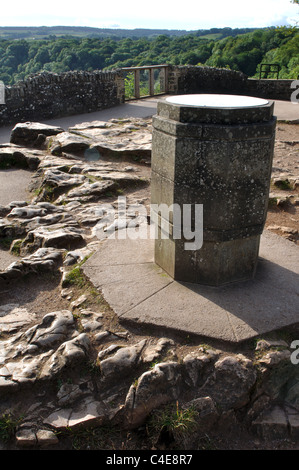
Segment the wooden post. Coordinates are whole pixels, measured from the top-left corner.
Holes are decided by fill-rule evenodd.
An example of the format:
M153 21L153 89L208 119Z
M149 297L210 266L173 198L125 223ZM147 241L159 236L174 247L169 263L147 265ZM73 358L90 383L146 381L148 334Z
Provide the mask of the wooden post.
M149 92L150 96L153 96L154 94L154 70L155 69L151 68L149 70Z
M134 86L135 90L134 92L135 98L140 98L140 70L134 70Z

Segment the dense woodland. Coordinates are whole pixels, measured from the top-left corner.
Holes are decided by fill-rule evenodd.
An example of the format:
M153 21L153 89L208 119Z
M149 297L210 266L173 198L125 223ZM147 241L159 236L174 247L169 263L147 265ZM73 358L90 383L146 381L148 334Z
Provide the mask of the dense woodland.
M261 63L280 64L279 78L297 79L299 75L299 30L295 27L273 27L254 30L233 30L229 28L209 30L205 35L201 30L187 34L160 34L155 36L111 37L78 37L66 35L61 37L51 36L41 39L0 39L0 78L6 85L10 85L31 75L43 71L58 73L73 70L82 70L91 71L97 69L110 69L124 67L162 64L187 65L202 65L214 67L227 68L240 71L251 77L258 76Z

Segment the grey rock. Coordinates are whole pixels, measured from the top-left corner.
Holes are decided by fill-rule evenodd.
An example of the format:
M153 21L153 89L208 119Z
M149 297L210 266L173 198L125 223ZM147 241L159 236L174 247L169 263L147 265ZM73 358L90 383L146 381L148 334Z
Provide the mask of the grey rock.
M10 141L11 143L19 145L28 146L33 145L36 140L40 134L47 136L52 136L57 134L63 132L62 128L55 126L48 125L36 122L27 122L25 123L20 123L16 124L12 130Z
M77 408L64 408L57 410L45 419L43 423L47 424L56 429L62 429L66 428L73 429L96 425L98 426L112 419L118 410L108 409L103 402L97 401L90 397L85 398Z
M19 304L6 304L1 306L0 307L0 318L1 330L4 334L4 332L8 332L12 333L24 327L33 322L36 318L36 314L27 310L26 308L19 307Z
M16 442L17 446L22 447L32 447L36 445L37 441L35 433L32 430L28 429L22 429L16 432Z
M54 137L47 137L46 144L53 155L60 155L64 152L69 153L76 155L82 155L86 149L88 149L92 142L91 139L82 135L78 135L74 133L70 133L65 131L58 134Z
M59 171L58 169L52 168L54 169L49 169L44 172L42 183L42 186L49 185L54 188L56 187L60 189L68 189L74 186L77 186L85 182L88 179L82 175L75 175L67 173L63 171Z
M104 349L100 351L99 351L98 355L98 359L102 360L103 359L107 358L107 356L108 356L112 353L119 349L122 346L115 344L111 344L111 345Z
M94 338L97 344L102 343L104 339L110 336L110 333L107 331L102 331L104 332L97 333Z
M9 218L21 218L30 219L34 217L41 216L45 216L47 213L46 209L45 209L41 207L29 206L25 206L27 207L17 207L13 208L7 216Z
M82 295L71 303L71 308L72 310L78 307L84 303L87 299L87 296L84 294L82 294Z
M147 345L143 353L143 362L146 363L150 363L158 359L165 350L170 346L174 346L174 341L167 338L162 338L155 344Z
M100 181L93 183L85 183L78 187L71 190L67 193L67 199L78 199L82 200L82 198L86 198L91 201L93 199L104 194L105 192L113 190L116 187L114 182L109 180L104 181Z
M214 372L210 375L203 386L199 390L200 396L209 396L224 410L241 408L249 402L252 389L256 381L257 375L252 362L244 356L240 354L236 356L227 356L222 359L219 359L215 364Z
M179 364L175 362L164 363L158 364L151 370L142 374L138 381L137 386L132 385L130 388L126 398L124 409L126 416L126 426L129 428L135 428L143 424L145 420L152 410L162 405L177 399L180 395L181 379L181 373Z
M116 377L114 376L120 377L128 374L137 366L141 359L140 358L141 353L146 343L146 340L143 340L135 345L122 348L117 351L113 356L106 359L102 360L100 364L102 375L105 379Z
M252 422L252 428L256 431L258 435L265 439L271 439L269 440L280 439L284 439L288 437L288 423L287 418L285 412L280 406L275 406L271 409L266 411L259 416L256 420Z
M37 444L42 447L47 447L49 446L56 445L60 442L57 436L53 431L45 429L39 429L36 433Z
M40 376L41 379L48 379L53 377L59 373L67 367L71 367L74 363L78 364L82 360L84 360L90 348L90 341L88 336L84 332L73 339L62 343L56 351L52 355L44 365L41 371Z
M211 358L206 354L202 354L195 352L184 357L183 361L184 367L184 379L187 385L191 387L195 387L199 385L200 381L202 379L203 373L205 369L205 366L211 362Z
M279 348L288 349L288 344L283 340L266 340L262 339L264 340L260 340L257 342L256 349L257 351L270 349L273 348Z
M86 385L86 387L80 386L80 384L71 384L67 383L62 385L57 394L58 403L59 407L65 407L70 405L75 402L79 399L82 400L82 398L91 393L91 387L87 384L83 384L81 385Z
M197 420L200 427L201 432L207 432L213 428L219 417L219 413L218 412L215 404L211 397L200 397L196 398L185 404L183 408L188 409L186 408L191 408L197 412Z
M49 247L61 249L66 248L70 249L75 248L84 244L84 238L80 229L73 227L65 227L55 229L52 227L43 226L30 231L27 235L22 244L22 248L32 252L40 248L47 248Z
M53 347L55 344L64 342L66 339L74 330L75 323L74 318L70 311L66 310L59 311L50 313L44 316L40 324L36 325L25 332L24 336L27 340L29 344L38 346L40 348L44 348L48 349Z
M37 150L31 150L21 147L15 146L6 147L0 148L0 162L8 167L21 168L27 168L31 170L36 170L38 167L41 161L44 157L44 152Z
M298 410L290 407L286 407L286 412L288 420L290 430L290 434L293 440L294 439L298 439L299 435L299 415Z
M33 273L37 273L53 271L57 270L63 261L63 256L64 250L61 250L53 248L40 248L34 253L24 258L9 265L4 271L0 272L0 283L2 279L3 283L6 283L19 278L26 274Z

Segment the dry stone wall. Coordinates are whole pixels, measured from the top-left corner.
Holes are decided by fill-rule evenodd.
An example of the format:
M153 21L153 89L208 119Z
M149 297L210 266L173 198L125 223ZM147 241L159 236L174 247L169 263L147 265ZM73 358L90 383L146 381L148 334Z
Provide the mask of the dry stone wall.
M42 120L91 112L108 108L121 104L125 99L124 78L121 68L113 71L106 72L101 70L91 72L79 71L67 72L59 74L44 72L30 77L26 80L5 88L5 104L0 104L0 127L21 122ZM167 94L216 93L238 94L284 100L289 100L293 91L291 87L292 80L261 80L249 79L243 73L226 69L197 66L169 66L167 72Z
M174 94L209 93L220 93L239 94L271 99L286 100L291 100L291 95L294 90L291 86L293 80L287 80L251 79L241 72L225 69L197 66L170 66L168 72L168 89L169 93Z
M30 77L26 80L12 86L7 86L5 90L5 104L0 104L0 126L4 126L8 124L15 124L19 122L32 121L47 119L65 116L91 112L111 107L122 103L124 99L124 91L122 85L123 81L121 75L118 71L106 72L101 71L87 72L66 72L61 74L47 73L43 73Z
M205 93L222 93L229 92L233 94L237 94L243 90L246 83L246 76L240 72L232 71L228 69L220 69L207 67L189 66L172 66L169 70L169 93L180 94Z

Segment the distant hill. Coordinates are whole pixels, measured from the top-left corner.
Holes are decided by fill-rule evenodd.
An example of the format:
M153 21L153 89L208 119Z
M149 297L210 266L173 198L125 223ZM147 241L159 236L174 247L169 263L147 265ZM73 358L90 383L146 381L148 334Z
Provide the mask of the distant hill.
M53 26L49 27L45 26L33 27L15 27L0 27L0 39L47 39L55 37L71 36L75 37L104 38L138 38L145 37L149 38L161 35L174 36L183 36L187 34L193 34L197 36L203 37L207 36L207 39L221 39L228 36L234 36L254 31L255 28L217 28L192 30L160 29L145 29L141 28L133 29L116 29L87 27L67 26Z
M120 30L60 26L62 27L18 28L0 28L0 80L7 85L11 85L32 75L42 72L60 73L76 70L88 71L147 66L159 64L182 65L197 65L241 71L251 78L260 72L260 64L276 64L280 67L279 78L296 79L299 75L299 30L295 27L264 28L251 31L244 29L218 28L188 32L181 30L154 30L148 29ZM31 34L30 37L1 38L1 31L7 34ZM273 78L268 70L262 78ZM99 36L105 32L106 36Z

